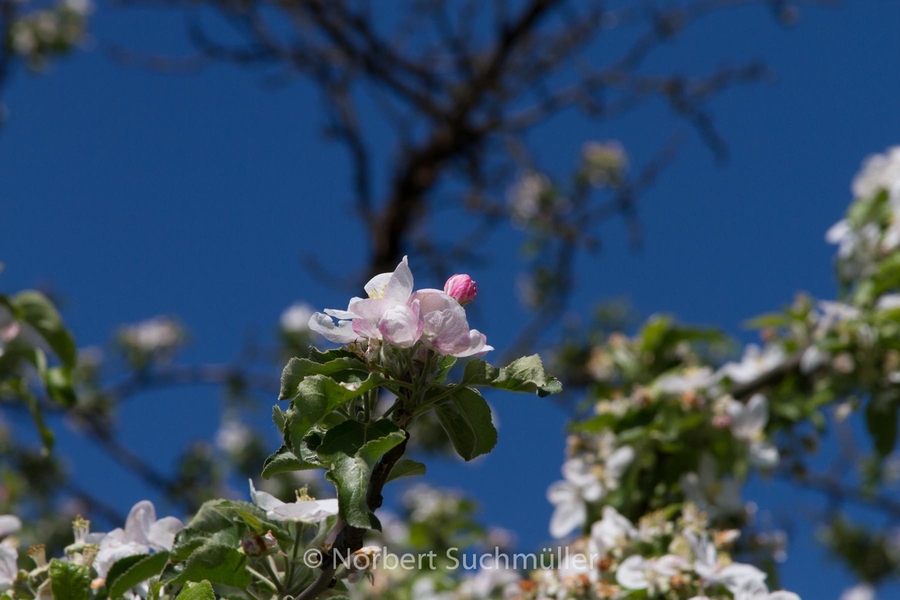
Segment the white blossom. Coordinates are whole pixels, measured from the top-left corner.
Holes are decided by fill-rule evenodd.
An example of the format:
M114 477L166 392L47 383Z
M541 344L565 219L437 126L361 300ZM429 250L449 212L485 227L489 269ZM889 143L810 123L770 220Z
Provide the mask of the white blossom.
M630 542L638 536L638 531L631 522L612 507L607 505L603 509L601 519L593 524L591 530L591 550L599 553L614 554L617 550L621 550Z
M665 555L658 558L647 558L637 555L633 555L624 560L616 571L616 581L624 588L632 590L647 589L651 595L657 591L666 589L672 577L688 566L684 559L675 555Z
M725 410L730 418L730 429L735 438L747 442L751 461L756 466L760 468L771 468L777 465L780 457L776 447L764 438L764 430L769 418L768 409L768 402L765 396L756 393L745 404L736 400L729 400Z
M134 505L128 515L124 529L118 528L104 535L99 543L100 549L95 560L95 568L101 578L105 578L109 570L116 561L131 556L148 553L152 551L172 550L175 535L185 527L180 520L172 516L157 520L155 508L150 501L144 500Z
M634 459L634 450L629 446L623 446L612 451L608 447L602 448L597 464L591 464L581 457L572 458L565 462L562 470L565 480L556 482L548 488L547 498L556 507L550 522L550 534L557 538L563 537L576 528L586 523L587 513L586 503L599 501L610 491L617 488L621 476Z
M228 419L223 422L215 436L215 443L218 448L224 452L234 455L239 454L245 449L248 443L252 438L252 430L247 426L239 421L232 419Z
M309 322L315 311L308 304L301 302L296 302L283 311L280 318L280 326L283 331L289 333L301 334L309 331Z
M665 393L672 394L683 394L687 392L698 390L704 390L715 384L719 378L710 367L695 367L686 369L680 373L674 373L663 375L656 380L654 387Z
M869 584L865 583L861 583L845 590L840 596L840 600L875 600L876 597L874 588Z
M768 593L764 583L766 574L752 565L740 563L723 563L719 561L718 553L712 541L705 535L699 537L689 532L685 532L684 535L690 545L695 557L693 567L695 572L710 584L721 584L734 594L745 593L750 590L763 590Z
M719 370L718 374L723 377L727 377L730 381L736 384L742 384L752 381L782 364L786 359L786 355L781 345L773 344L761 350L756 344L750 344L745 349L740 363L731 362L726 364Z
M315 500L298 498L294 503L285 503L269 493L256 490L251 478L249 482L252 501L260 508L266 512L267 518L277 521L295 521L309 523L318 523L331 516L338 514L338 499Z
M186 335L180 325L170 318L162 316L158 316L135 324L122 326L119 336L123 344L136 350L146 353L162 353L171 351L184 343Z

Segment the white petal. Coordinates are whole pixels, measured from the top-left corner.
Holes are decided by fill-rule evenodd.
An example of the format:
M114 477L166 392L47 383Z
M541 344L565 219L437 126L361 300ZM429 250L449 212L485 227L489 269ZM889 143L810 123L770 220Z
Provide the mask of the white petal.
M384 300L390 303L406 303L413 291L414 281L411 271L408 265L408 260L405 255L402 260L391 276L384 290Z
M632 447L626 445L618 449L609 456L606 461L606 469L610 475L616 478L620 477L622 474L633 461L635 457L635 452Z
M284 504L267 513L270 518L280 521L300 521L308 523L316 523L325 519L338 513L338 502L335 498L330 500L314 501L302 501Z
M740 563L732 563L719 571L718 577L718 581L733 593L737 593L740 590L749 588L753 589L761 586L766 578L766 573L751 565Z
M254 503L262 509L267 512L286 504L272 495L266 492L256 490L251 478L249 481L251 498Z
M747 403L745 415L747 419L745 425L754 432L762 432L769 419L768 402L766 397L761 394L754 394Z
M567 503L574 503L580 499L577 487L567 481L557 481L550 485L547 491L547 498L550 503L557 505Z
M318 333L330 341L343 344L352 342L357 340L359 336L353 332L350 321L342 320L336 325L331 317L323 313L316 312L310 319L309 324L310 330Z
M778 450L771 442L765 441L752 442L749 449L751 462L755 467L762 469L771 469L777 466L780 460L780 455Z
M141 544L146 545L148 540L147 537L151 526L156 520L156 513L153 505L149 500L144 500L134 505L128 515L124 530L124 542L135 542Z
M633 590L649 588L649 583L646 576L647 562L643 557L637 555L633 555L623 561L616 572L616 580L622 587Z
M148 539L150 546L157 550L171 550L173 546L175 537L177 533L184 529L184 525L178 518L170 516L159 520L151 525L148 535Z
M13 515L0 515L0 539L10 534L20 530L22 526L21 520L17 517Z
M550 524L550 534L555 538L562 538L578 527L582 526L586 520L586 506L581 502L558 504L552 516Z

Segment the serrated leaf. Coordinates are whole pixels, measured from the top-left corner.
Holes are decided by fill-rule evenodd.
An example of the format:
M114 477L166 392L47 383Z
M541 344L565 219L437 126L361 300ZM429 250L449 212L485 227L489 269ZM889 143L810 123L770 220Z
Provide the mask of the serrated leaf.
M479 386L488 386L497 389L519 392L531 392L543 397L563 391L561 384L556 378L546 375L540 357L536 354L515 360L506 367L498 369L481 360L473 360L466 364L463 379L464 385Z
M327 415L349 401L380 385L383 379L380 375L372 373L363 381L357 384L345 386L324 375L312 375L305 378L298 386L298 392L286 414L285 432L286 440L300 441L316 425ZM291 449L299 458L301 454L297 445L292 443Z
M184 566L183 571L170 582L173 583L200 582L206 580L211 583L244 588L251 582L251 577L246 568L246 556L233 546L214 542L205 544L191 553Z
M262 478L268 478L279 473L302 470L301 462L297 457L286 445L282 445L277 451L269 456L265 461L262 472Z
M90 572L88 567L53 559L50 563L49 573L54 600L89 600L92 596L90 585L91 581Z
M400 459L394 466L390 472L385 482L389 482L403 477L420 476L425 475L426 471L426 466L423 464L413 460L407 459Z
M53 304L40 292L29 290L15 295L8 300L18 319L31 325L49 345L57 355L65 366L71 368L75 366L77 353L74 341Z
M284 433L285 424L286 420L286 416L284 412L278 405L273 405L273 421L277 428L280 433Z
M326 433L318 452L322 462L330 465L326 477L336 485L338 497L340 516L348 524L354 527L369 529L380 529L380 522L369 509L366 498L369 483L374 467L385 453L404 441L406 437L405 432L389 420L382 419L371 423L361 423L357 421L349 420L333 428Z
M441 425L446 432L458 454L467 461L491 451L497 442L497 431L493 425L490 408L484 399L477 391L464 387L459 387L449 397L449 402L445 402L435 407L435 412Z
M898 434L898 422L897 405L892 402L881 401L877 398L873 398L869 403L866 410L866 421L868 430L873 439L875 450L881 457L885 457L891 453L896 445Z
M305 358L291 358L282 373L279 400L294 398L299 392L299 387L304 379L312 375L326 375L339 382L362 381L368 376L368 370L363 362L354 356L340 356L323 363L318 361Z
M169 553L164 551L149 555L144 555L128 567L125 571L113 578L113 569L110 570L110 575L107 579L110 599L114 600L122 596L128 591L147 580L159 575L168 562Z
M209 581L204 581L200 582L188 582L182 589L175 600L216 600L214 591Z

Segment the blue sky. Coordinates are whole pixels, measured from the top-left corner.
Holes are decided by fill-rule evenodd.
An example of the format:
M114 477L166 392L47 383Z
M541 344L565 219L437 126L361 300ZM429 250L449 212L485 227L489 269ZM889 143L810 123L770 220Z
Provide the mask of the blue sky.
M322 140L318 98L302 83L277 90L264 89L257 74L221 66L187 77L157 75L115 64L95 51L56 64L45 77L20 73L4 96L11 115L0 136L0 259L7 267L0 278L4 291L49 283L65 298L65 315L81 345L103 344L117 325L163 313L177 315L189 326L194 342L184 355L184 362L231 360L247 331L270 333L283 307L301 298L318 307L343 306L344 296L312 279L300 264L301 256L315 252L338 276L360 267L364 253L352 215L347 164L341 149ZM776 82L729 91L712 104L718 128L730 145L730 162L720 166L692 134L684 152L639 206L645 242L638 252L629 251L624 227L616 220L603 226L604 252L580 259L575 307L583 309L596 300L627 296L641 313L668 312L686 321L720 326L739 336L744 319L788 303L798 289L824 298L835 295L831 253L822 236L849 203L849 182L863 157L900 141L900 80L898 76L900 2L860 0L834 11L807 11L796 29L779 28L763 10L743 10L701 25L673 44L659 63L701 71L751 58L765 59L777 72ZM523 548L545 542L551 509L544 497L547 485L560 476L566 413L549 402L530 397L491 396L500 420L500 442L493 454L471 466L445 460L429 467L428 482L472 491L481 502L485 521L518 531ZM194 437L210 437L217 427L215 391L192 389L143 395L129 402L122 414L123 436L162 468L170 467L177 446ZM555 174L568 172L583 141L620 138L637 165L649 158L668 133L682 128L663 106L653 105L613 123L598 125L566 113L529 137L538 162ZM515 235L501 235L491 243L492 263L472 274L479 281L481 309L475 323L499 349L509 342L524 315L514 304ZM783 583L807 598L832 598L851 581L816 550L811 530L800 517ZM97 39L127 42L143 49L181 48L181 21L162 13L100 14L92 28ZM72 433L60 445L82 482L124 509L153 492L123 478L110 490L110 475L119 472ZM755 481L747 495L786 517L822 505L812 496ZM263 406L258 419L265 423L270 410Z

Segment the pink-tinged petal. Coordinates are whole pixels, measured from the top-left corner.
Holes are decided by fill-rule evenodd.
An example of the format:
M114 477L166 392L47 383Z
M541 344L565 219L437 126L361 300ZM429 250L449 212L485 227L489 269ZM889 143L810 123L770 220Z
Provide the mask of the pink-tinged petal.
M381 339L381 335L375 322L360 318L357 318L352 321L351 325L353 332L361 338L374 339Z
M461 307L455 299L441 290L427 288L417 291L412 295L411 300L417 300L420 302L422 313L425 314L432 312L438 312L446 310L453 310Z
M310 318L309 325L310 330L318 333L327 339L333 342L344 344L355 341L360 337L353 330L350 321L343 320L338 322L336 325L331 317L323 313L316 313Z
M479 357L494 349L492 346L486 344L486 336L477 330L474 329L469 331L469 347L465 350L452 355L459 358L466 357Z
M412 307L404 305L397 305L387 310L378 324L378 329L385 341L395 347L404 348L412 347L420 338L422 330L422 324L419 318L419 306L416 301Z
M424 331L429 334L429 344L442 355L457 355L468 350L470 342L468 324L451 311L440 311L426 314L424 320L425 324Z
M384 289L383 297L385 301L391 304L398 303L406 303L413 291L414 279L408 264L408 260L405 255L401 262L393 273Z
M368 320L373 323L377 323L387 308L391 306L382 299L357 299L349 304L348 312L352 312L355 318L360 318Z

